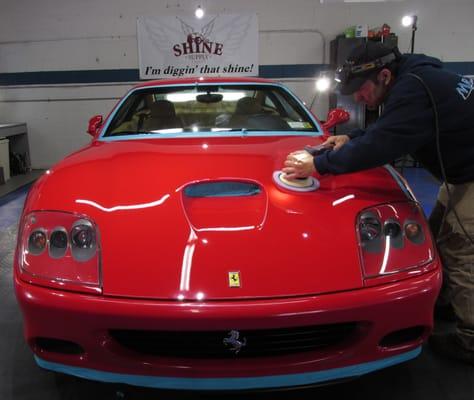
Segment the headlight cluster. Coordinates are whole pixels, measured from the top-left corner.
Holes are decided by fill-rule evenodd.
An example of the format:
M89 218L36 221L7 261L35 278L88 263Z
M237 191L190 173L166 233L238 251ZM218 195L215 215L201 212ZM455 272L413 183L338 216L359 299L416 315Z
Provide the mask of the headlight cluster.
M89 218L68 213L48 211L41 211L29 214L24 217L21 238L20 268L26 279L36 283L51 286L58 286L75 290L96 292L100 285L100 267L98 235L97 227Z
M48 248L49 256L55 259L65 257L69 247L72 256L76 261L83 262L90 260L95 254L97 247L95 230L91 222L83 219L81 219L73 223L72 227L69 232L65 227L61 226L56 227L49 231L42 227L37 228L30 233L28 240L27 252L33 255L40 255Z
M363 268L365 278L372 278L408 270L426 264L432 260L434 256L433 246L423 214L418 204L413 202L403 202L405 203L384 204L362 211L357 218L357 229L362 258Z

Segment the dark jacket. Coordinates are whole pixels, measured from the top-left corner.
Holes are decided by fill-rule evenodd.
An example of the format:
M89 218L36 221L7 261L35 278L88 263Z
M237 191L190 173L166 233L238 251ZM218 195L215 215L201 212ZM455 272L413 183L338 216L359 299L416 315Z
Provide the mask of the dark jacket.
M353 139L336 151L328 151L314 159L315 168L322 174L328 173L337 174L353 172L386 164L406 154L410 154L435 176L441 180L441 174L436 147L433 111L428 95L420 82L406 73L411 72L419 75L426 83L434 95L439 115L440 135L440 146L448 182L455 184L474 181L474 80L445 70L439 60L423 55L403 55L396 73L396 78L385 99L383 112L376 122L366 129L353 131L348 135Z

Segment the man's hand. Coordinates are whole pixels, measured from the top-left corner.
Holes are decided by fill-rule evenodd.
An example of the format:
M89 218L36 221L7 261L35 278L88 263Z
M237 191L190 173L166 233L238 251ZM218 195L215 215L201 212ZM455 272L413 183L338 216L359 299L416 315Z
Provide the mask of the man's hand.
M299 151L293 152L288 155L284 163L285 167L281 170L286 174L286 179L305 178L313 174L316 170L313 163L313 156L305 150L301 150Z
M333 147L333 150L337 150L347 143L349 140L350 142L350 137L347 135L333 135L328 138L322 145L325 147Z

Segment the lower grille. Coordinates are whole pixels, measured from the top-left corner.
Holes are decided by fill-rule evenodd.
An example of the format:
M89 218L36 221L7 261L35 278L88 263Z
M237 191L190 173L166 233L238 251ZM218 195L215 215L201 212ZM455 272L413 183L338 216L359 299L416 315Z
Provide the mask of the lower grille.
M358 325L356 322L305 327L262 330L223 331L155 331L133 330L109 330L111 337L122 346L126 348L142 354L165 357L196 358L262 357L277 356L295 353L324 350L341 344L354 336ZM223 343L226 338L227 344Z

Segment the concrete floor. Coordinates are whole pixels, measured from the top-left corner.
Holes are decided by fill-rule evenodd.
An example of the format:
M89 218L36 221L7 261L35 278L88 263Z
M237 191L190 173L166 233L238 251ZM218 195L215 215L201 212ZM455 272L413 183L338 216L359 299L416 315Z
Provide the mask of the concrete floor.
M290 391L223 393L181 392L144 389L92 382L55 374L41 369L35 365L31 352L23 340L21 315L15 300L12 288L12 258L16 238L17 222L25 198L27 187L0 199L0 334L2 339L0 343L0 400L67 399L181 399L270 399L274 400L285 399L291 400L316 399L351 399L418 400L422 399L467 400L474 400L474 367L438 358L425 346L421 355L414 360L344 383L324 387L295 389ZM437 189L435 183L420 172L414 171L415 178L407 176L417 195L426 195L429 203L423 205L428 213ZM437 331L445 331L454 329L452 324L441 323L436 326ZM419 185L415 184L417 179L421 180Z

